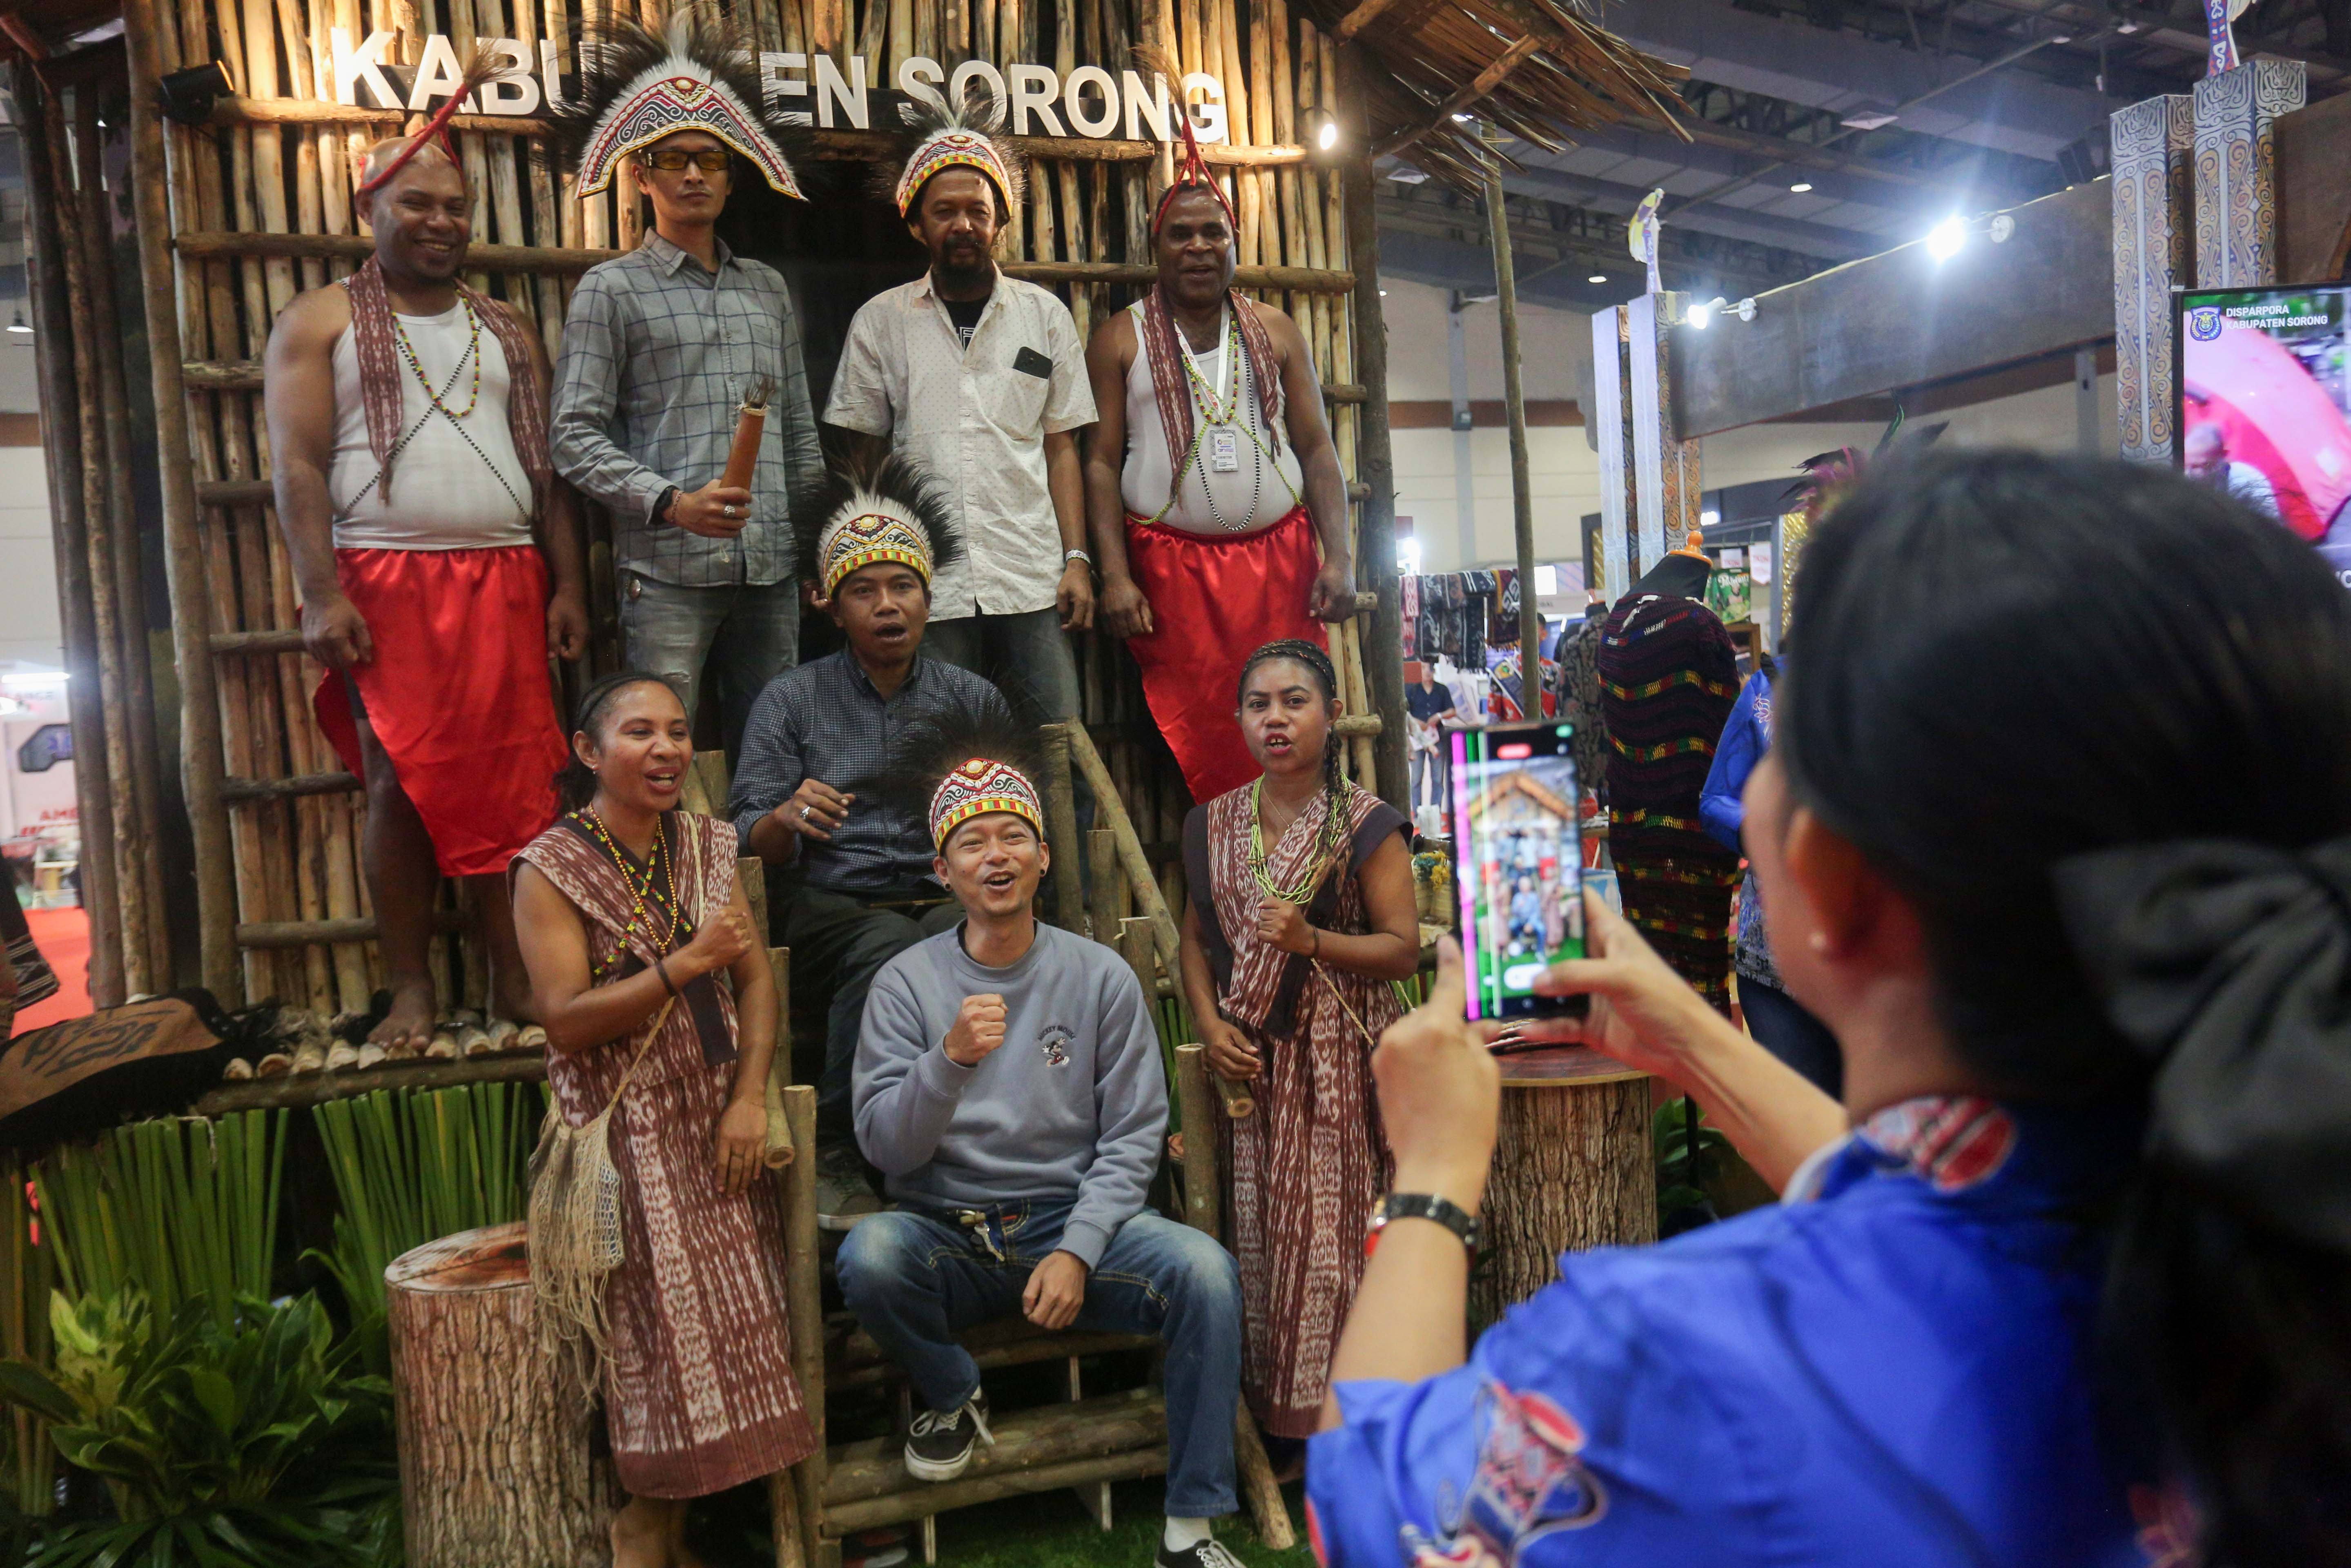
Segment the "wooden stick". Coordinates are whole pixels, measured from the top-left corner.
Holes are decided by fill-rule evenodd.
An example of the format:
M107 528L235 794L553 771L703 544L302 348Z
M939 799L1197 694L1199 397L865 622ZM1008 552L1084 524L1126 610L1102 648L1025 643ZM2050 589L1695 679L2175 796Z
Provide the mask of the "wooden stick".
M540 1081L546 1076L543 1052L532 1051L450 1060L416 1059L386 1062L364 1071L263 1078L224 1085L201 1097L191 1109L193 1114L214 1118L243 1110L308 1106L384 1088L432 1089L477 1083Z
M783 1196L786 1298L791 1359L814 1441L813 1451L795 1468L794 1478L799 1497L804 1556L811 1565L826 1562L822 1528L825 1519L823 1495L829 1464L826 1438L826 1380L815 1181L817 1160L795 1159L778 1174ZM791 1085L781 1091L786 1117L796 1147L814 1149L816 1142L816 1090L810 1085Z
M1081 841L1074 801L1072 764L1066 735L1050 731L1046 737L1046 779L1048 834L1054 862L1061 868L1055 874L1056 923L1067 931L1083 931L1083 891L1078 873Z
M1184 1191L1186 1224L1221 1240L1220 1192L1217 1148L1221 1134L1216 1123L1204 1044L1190 1041L1175 1047L1179 1109L1184 1131Z

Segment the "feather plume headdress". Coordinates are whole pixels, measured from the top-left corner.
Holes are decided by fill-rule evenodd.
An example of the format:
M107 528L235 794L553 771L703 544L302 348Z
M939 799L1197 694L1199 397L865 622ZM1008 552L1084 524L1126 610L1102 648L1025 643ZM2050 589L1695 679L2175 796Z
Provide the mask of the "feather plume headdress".
M932 583L938 570L962 558L962 542L950 518L947 503L925 473L912 460L893 453L868 467L833 470L793 510L793 528L801 579L817 583L820 596L829 599L850 574L866 566L890 561L906 565Z
M890 788L911 807L923 810L935 848L941 849L957 828L977 817L1000 812L1026 819L1042 840L1047 831L1038 779L1043 776L1035 730L972 711L957 710L925 718L910 727L895 749L890 768Z
M549 106L547 140L578 174L578 193L583 196L607 189L621 161L678 131L699 131L713 136L756 167L769 187L782 194L804 199L790 152L806 143L806 131L770 106L762 88L756 53L738 33L696 5L678 9L661 34L609 11L584 25L575 44L580 86L577 94Z
M888 161L877 165L877 175L903 217L908 218L925 183L935 175L951 167L967 166L977 170L994 184L1006 214L1017 209L1026 192L1026 161L1004 135L1004 110L995 97L975 83L959 107L941 96L903 109L911 122L893 176Z
M1154 209L1149 231L1155 236L1163 225L1168 207L1179 193L1188 189L1205 189L1212 193L1224 212L1230 233L1238 239L1240 225L1231 200L1204 159L1193 128L1189 107L1179 88L1174 108L1184 147L1171 183ZM1148 47L1137 46L1134 54L1144 69L1180 84L1183 78L1163 54Z
M487 43L477 45L461 77L459 84L440 106L374 173L364 176L354 193L367 195L384 187L424 148L437 140L452 163L463 171L463 164L446 136L446 124L481 87L520 73L508 57Z

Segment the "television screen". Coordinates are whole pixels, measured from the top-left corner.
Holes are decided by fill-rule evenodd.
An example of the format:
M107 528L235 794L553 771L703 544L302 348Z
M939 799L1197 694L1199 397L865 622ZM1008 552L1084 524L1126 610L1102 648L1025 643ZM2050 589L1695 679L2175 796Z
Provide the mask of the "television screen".
M2187 291L2180 296L2177 460L2189 477L2225 490L2311 541L2347 585L2351 580L2351 287L2309 285L2252 289Z

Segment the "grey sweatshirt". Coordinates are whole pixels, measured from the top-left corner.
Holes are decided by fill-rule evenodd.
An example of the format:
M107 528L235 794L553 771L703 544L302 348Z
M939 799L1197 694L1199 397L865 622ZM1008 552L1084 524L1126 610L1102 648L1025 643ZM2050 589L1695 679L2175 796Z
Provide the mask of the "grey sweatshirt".
M884 1172L892 1198L940 1207L1075 1198L1060 1246L1093 1269L1118 1228L1142 1208L1167 1119L1165 1087L1154 1022L1134 974L1112 948L1040 923L1028 954L1003 969L980 966L963 950L961 927L928 938L897 956L879 972L868 995L852 1086L855 1130L865 1156ZM1000 994L1008 1010L1003 1045L973 1068L949 1061L942 1044L967 996Z

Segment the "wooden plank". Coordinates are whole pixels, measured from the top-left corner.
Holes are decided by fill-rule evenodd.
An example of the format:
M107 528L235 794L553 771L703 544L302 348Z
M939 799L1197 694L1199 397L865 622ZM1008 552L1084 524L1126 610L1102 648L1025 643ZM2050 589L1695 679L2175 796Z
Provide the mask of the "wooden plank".
M233 507L272 505L274 501L274 482L265 479L248 480L218 480L198 481L194 486L195 500L200 507Z
M195 361L183 362L182 369L183 384L189 388L212 391L259 391L264 387L263 363L256 359L221 361Z
M1167 1462L1166 1448L1162 1444L1098 1458L1076 1460L1019 1472L965 1477L950 1483L916 1483L908 1490L827 1509L823 1532L833 1539L883 1525L898 1523L1003 1498L1059 1490L1092 1482L1122 1480L1165 1473Z
M302 635L298 629L271 629L263 631L213 632L206 640L207 649L215 657L292 653L304 652Z
M545 1054L536 1050L456 1060L408 1060L361 1070L284 1075L226 1084L199 1098L191 1109L194 1115L216 1117L245 1110L308 1106L383 1089L434 1089L479 1083L542 1081L545 1076Z
M1333 29L1333 37L1342 44L1351 41L1369 25L1395 5L1396 0L1360 0L1359 4L1343 16Z
M353 774L340 771L273 779L229 778L223 779L219 797L225 804L282 800L310 796L357 793L365 788L362 780ZM255 637L273 635L277 633L246 633Z
M234 930L238 946L248 948L277 948L335 945L375 940L378 922L371 916L333 919L239 923ZM438 910L434 914L434 928L443 933L461 930L463 921L455 910Z
M1165 1396L1154 1389L1143 1388L1075 1402L998 1415L991 1420L996 1444L977 1446L965 1477L976 1479L1162 1445L1165 1439ZM824 1496L829 1522L840 1506L919 1488L904 1470L903 1439L894 1436L845 1444L833 1449Z

